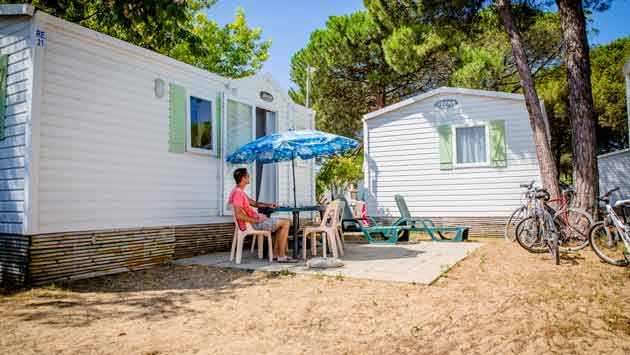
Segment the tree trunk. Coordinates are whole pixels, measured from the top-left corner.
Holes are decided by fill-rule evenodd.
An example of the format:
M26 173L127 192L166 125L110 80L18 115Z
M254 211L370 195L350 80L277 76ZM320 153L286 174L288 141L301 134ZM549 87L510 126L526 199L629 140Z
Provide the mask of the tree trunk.
M580 207L594 212L595 203L598 192L598 182L596 132L596 126L592 94L589 51L587 39L585 18L581 0L555 0L558 6L565 45L565 56L568 78L569 100L569 114L572 130L573 183L577 194L576 204Z
M554 196L559 196L558 175L549 137L548 136L540 102L536 92L535 86L523 47L522 40L514 22L510 7L510 0L497 0L496 3L504 26L510 39L512 48L512 52L516 62L529 116L533 134L542 182L545 188Z
M379 90L376 95L376 108L379 109L384 108L386 105L386 94L384 90Z

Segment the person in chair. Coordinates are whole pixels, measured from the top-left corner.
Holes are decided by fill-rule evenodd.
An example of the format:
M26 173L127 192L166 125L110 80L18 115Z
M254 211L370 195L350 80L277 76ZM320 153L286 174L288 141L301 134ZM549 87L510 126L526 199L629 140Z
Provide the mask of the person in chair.
M238 223L238 227L243 231L245 228L245 223L250 223L254 229L270 231L276 235L273 253L278 262L285 263L292 263L298 261L285 255L287 246L290 220L273 216L267 217L256 212L252 208L268 207L275 208L277 204L259 202L252 199L245 193L244 189L250 182L250 176L246 168L239 168L234 171L234 177L236 185L232 190L228 198L228 202L232 207Z

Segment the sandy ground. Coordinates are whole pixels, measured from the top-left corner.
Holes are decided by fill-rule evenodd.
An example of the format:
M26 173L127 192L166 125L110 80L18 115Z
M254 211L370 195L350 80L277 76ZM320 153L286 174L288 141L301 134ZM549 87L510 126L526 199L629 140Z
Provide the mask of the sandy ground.
M164 266L151 270L34 289L0 297L0 354L277 354L630 354L630 270L601 264L590 250L564 257L560 266L553 265L549 256L528 254L517 245L491 240L448 272L432 286L390 283L334 277L255 273L198 266Z

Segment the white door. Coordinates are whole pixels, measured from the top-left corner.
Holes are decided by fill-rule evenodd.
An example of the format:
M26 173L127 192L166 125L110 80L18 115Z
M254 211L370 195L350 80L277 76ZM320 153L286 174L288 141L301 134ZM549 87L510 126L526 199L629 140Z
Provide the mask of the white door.
M296 194L297 204L310 205L314 204L315 200L313 164L314 164L314 159L304 160L296 157L295 162L296 190ZM298 110L294 109L293 116L296 130L313 129L313 116L307 111L302 109ZM293 193L292 186L290 186L290 201L293 205Z
M251 198L253 189L256 183L255 179L254 164L231 164L226 162L225 158L234 152L239 148L255 139L255 115L254 106L242 100L228 97L226 100L226 106L224 127L223 148L224 155L223 162L224 167L223 182L223 215L232 215L232 211L231 207L227 202L228 196L235 185L235 181L233 175L234 170L241 167L246 167L250 175L250 183L245 191Z
M277 164L275 163L264 164L263 169L261 183L261 190L259 200L265 202L278 202L277 183ZM276 132L276 112L267 111L265 114L265 133L267 136Z

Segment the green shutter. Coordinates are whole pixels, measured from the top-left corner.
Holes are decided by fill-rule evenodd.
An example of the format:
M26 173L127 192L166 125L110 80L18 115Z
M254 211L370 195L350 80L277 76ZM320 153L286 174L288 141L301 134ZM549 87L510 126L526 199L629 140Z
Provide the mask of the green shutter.
M221 157L221 150L222 136L221 132L222 124L222 94L218 93L216 97L215 120L216 139L214 148L216 152L217 156Z
M450 125L442 125L438 127L439 140L440 154L440 170L448 170L452 169L453 165L452 159L453 161L452 138L451 139L452 133Z
M169 89L170 101L169 130L169 152L176 153L184 153L186 149L186 100L185 90L183 87L171 84Z
M505 138L505 124L504 120L494 120L489 122L489 130L491 155L491 165L494 167L507 167L507 160Z
M8 55L1 55L0 58L0 139L4 139L5 115L6 106L5 108L6 101L6 89L7 79L8 59Z

